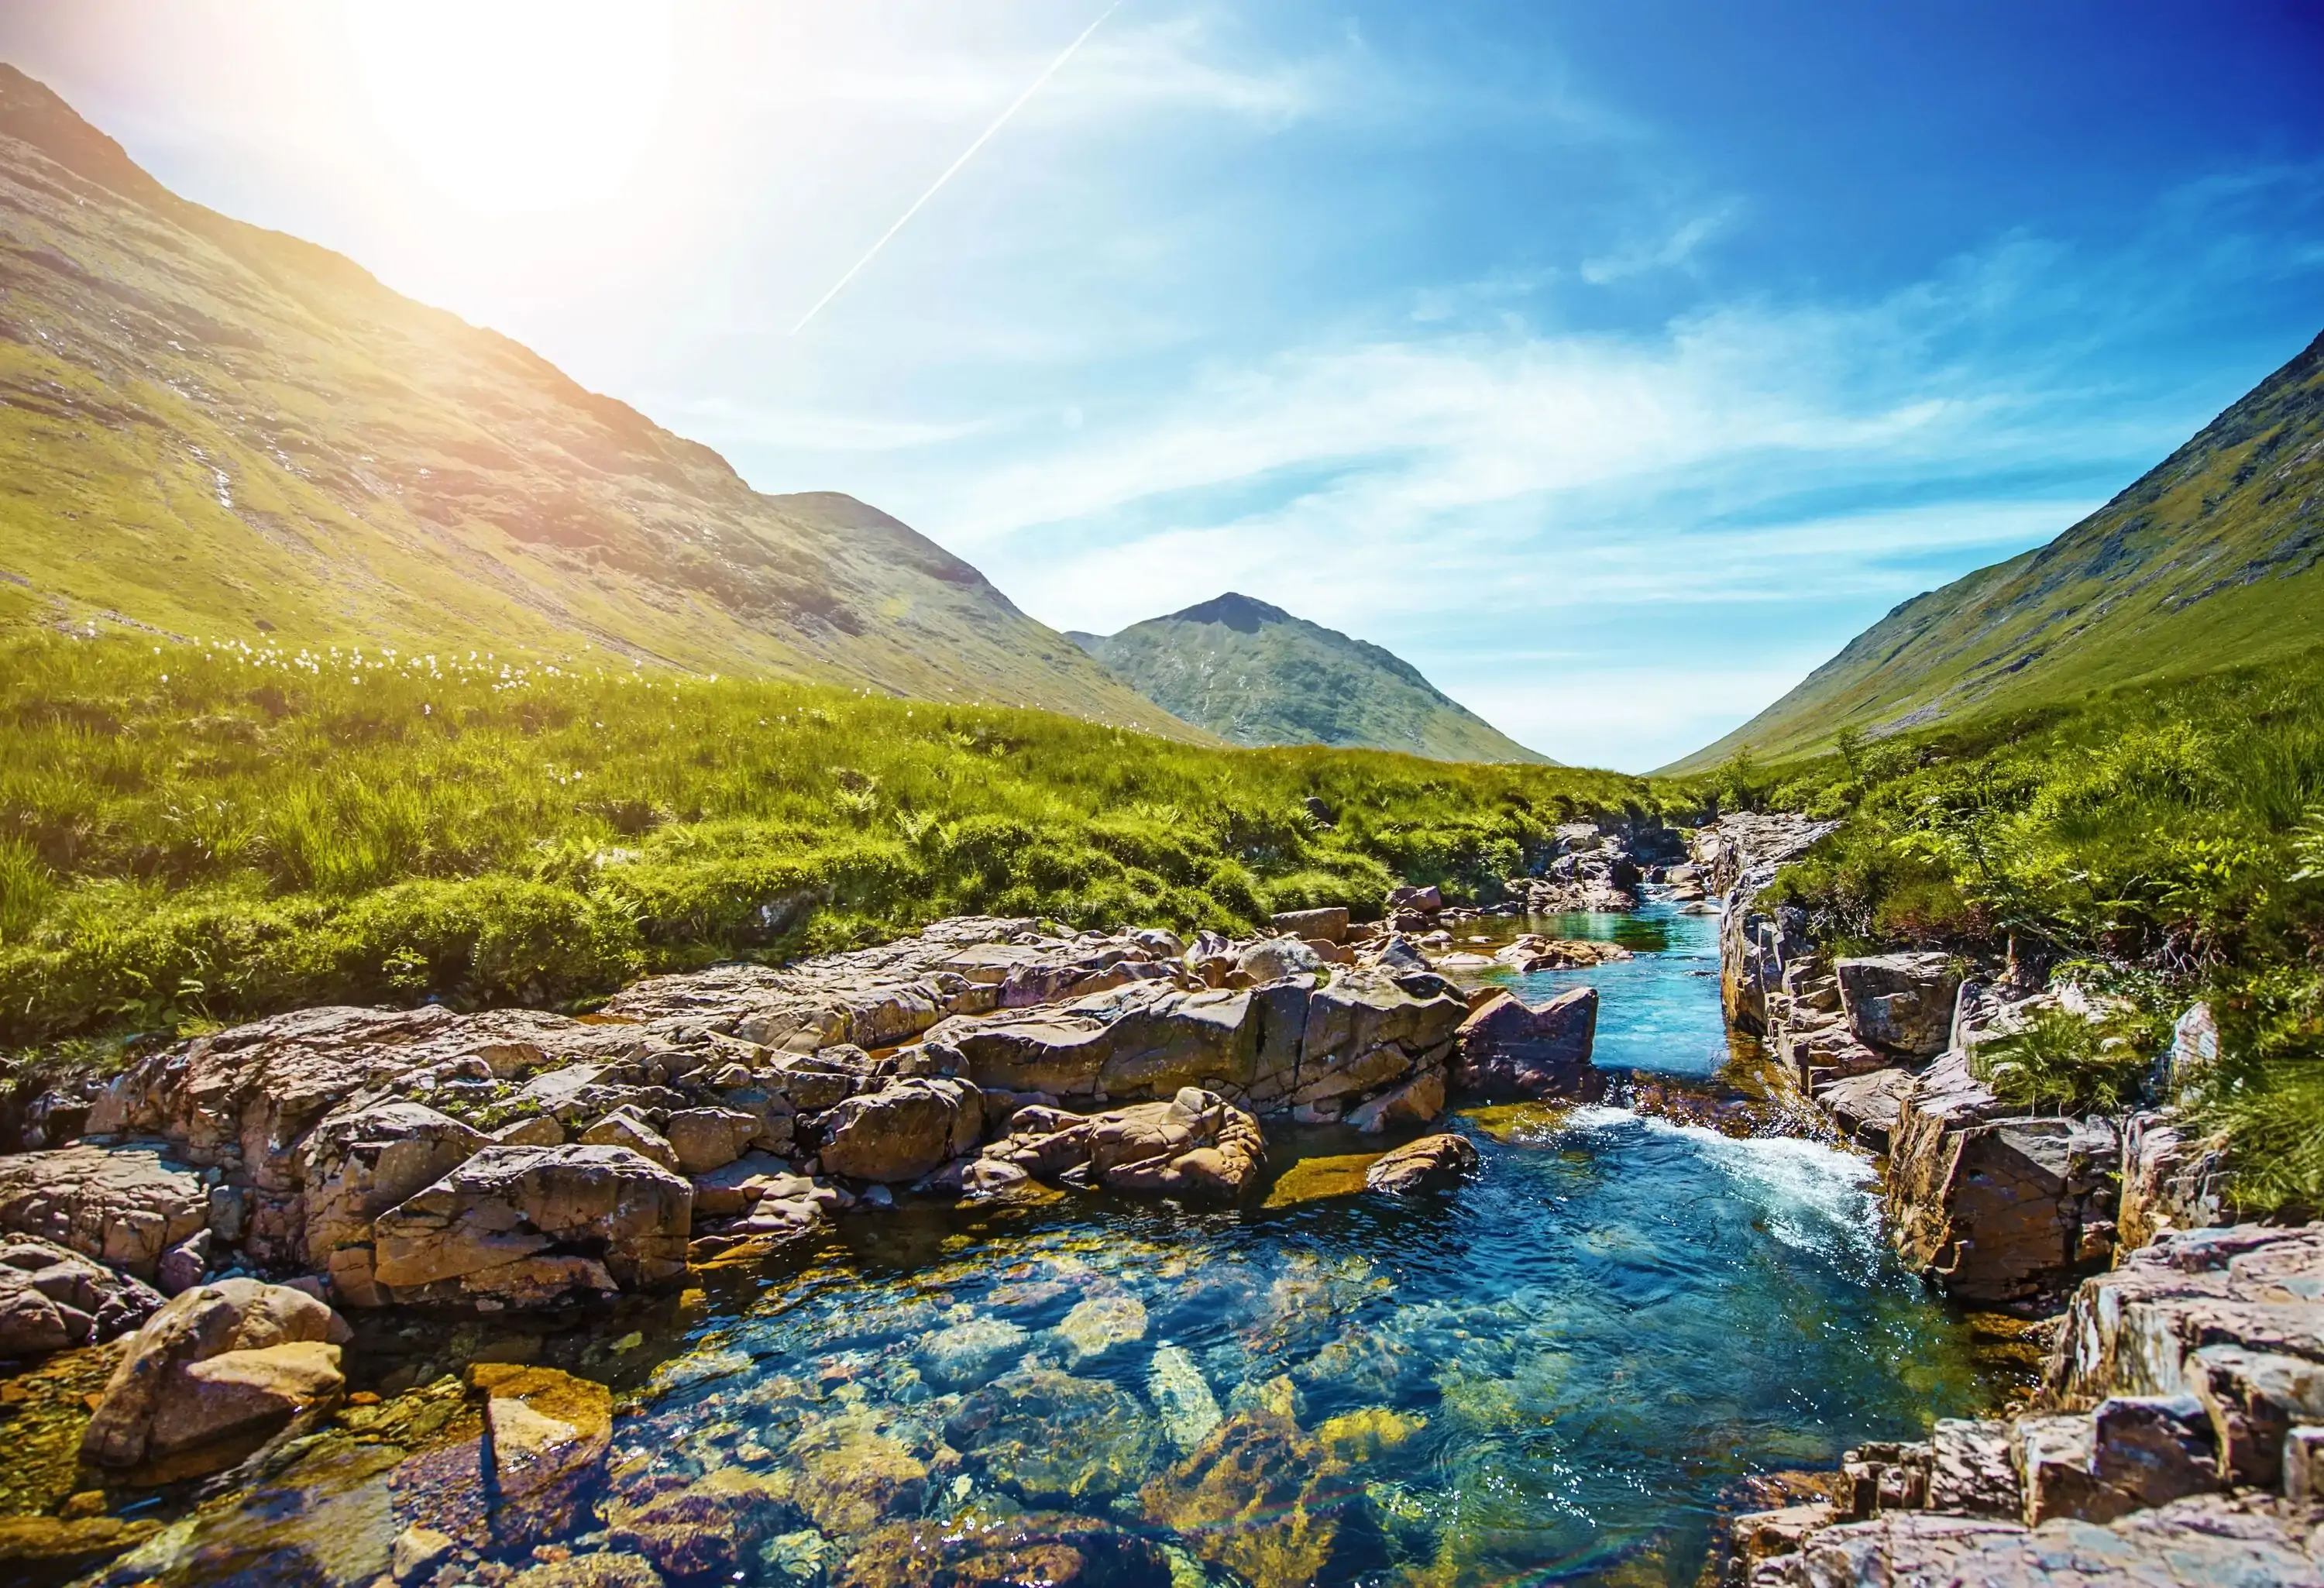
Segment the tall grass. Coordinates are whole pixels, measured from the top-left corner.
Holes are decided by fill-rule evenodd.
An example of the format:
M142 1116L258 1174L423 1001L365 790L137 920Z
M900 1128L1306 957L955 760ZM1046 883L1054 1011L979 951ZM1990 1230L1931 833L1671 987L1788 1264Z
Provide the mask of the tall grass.
M1246 928L1272 910L1341 901L1366 908L1398 880L1438 882L1458 898L1487 898L1545 857L1555 823L1584 815L1654 813L1682 792L1610 774L1555 768L1447 764L1370 751L1199 749L1039 712L910 702L838 689L646 672L602 656L518 661L474 653L309 652L23 636L0 642L0 1041L22 1043L219 1020L319 1001L586 1002L646 971L850 945L964 910L1045 915L1071 924Z
M2220 1018L2227 1053L2197 1097L2198 1117L2230 1138L2241 1196L2253 1208L2324 1207L2324 651L2289 660L1873 742L1849 735L1832 756L1775 768L1729 765L1704 780L1721 799L1847 816L1847 823L1775 885L1774 899L1805 908L1815 934L1835 952L1906 942L2045 961L2081 958L2113 966L2114 989L2144 1005L2153 1032L2195 998L2209 999ZM2052 1032L2012 1057L2011 1081L2048 1101L2103 1104L2125 1090L2114 1067L2072 1061Z

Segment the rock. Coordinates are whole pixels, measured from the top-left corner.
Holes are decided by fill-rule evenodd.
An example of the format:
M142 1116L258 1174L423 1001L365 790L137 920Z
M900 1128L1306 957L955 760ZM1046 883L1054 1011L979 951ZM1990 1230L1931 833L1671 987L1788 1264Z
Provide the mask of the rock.
M1203 1558L1225 1568L1253 1588L1304 1588L1327 1577L1339 1541L1343 1488L1336 1480L1342 1470L1290 1417L1268 1411L1244 1411L1223 1421L1185 1459L1141 1489L1139 1499L1149 1522L1172 1528Z
M1425 1190L1454 1188L1480 1166L1477 1151L1465 1137L1446 1133L1420 1138L1379 1158L1366 1171L1366 1186L1371 1190L1401 1196Z
M923 1376L942 1391L963 1391L980 1388L1017 1364L1027 1349L1030 1335L1020 1325L987 1316L978 1316L938 1332L923 1340L917 1359Z
M1897 1067L1880 1067L1837 1079L1815 1093L1815 1100L1850 1138L1885 1151L1902 1116L1904 1103L1919 1084L1909 1071Z
M1157 1348L1148 1368L1148 1391L1157 1410L1167 1436L1182 1454L1193 1451L1223 1418L1215 1397L1192 1355L1182 1348L1166 1342Z
M1211 1093L1186 1086L1167 1103L1139 1104L1092 1116L1079 1116L1038 1106L1019 1107L1012 1116L1010 1136L985 1149L982 1161L1006 1164L1035 1178L1056 1179L1078 1171L1105 1186L1126 1191L1206 1201L1235 1201L1254 1186L1264 1160L1264 1138L1255 1119ZM989 1189L980 1172L978 1188Z
M2092 1473L2105 1491L2124 1497L2123 1511L2157 1507L2175 1500L2221 1487L2219 1460L2213 1429L2202 1403L2190 1394L2170 1397L2113 1397L2101 1403L2093 1415Z
M892 1517L917 1515L926 1500L927 1468L899 1442L844 1422L814 1431L793 1444L790 1454L799 1463L800 1475L793 1497L818 1529L826 1534L859 1534Z
M2016 1518L2023 1510L2022 1485L2014 1462L2010 1426L1998 1420L1939 1419L1932 1425L1926 1501L1931 1508L1966 1515Z
M1734 1552L1748 1570L1762 1560L1796 1554L1809 1537L1835 1521L1835 1508L1829 1503L1805 1503L1775 1510L1738 1515L1729 1526Z
M148 1281L155 1279L162 1254L208 1225L208 1200L199 1180L147 1146L109 1149L79 1143L57 1149L0 1157L0 1233L32 1236L55 1242Z
M810 1180L791 1173L788 1163L767 1153L753 1150L713 1171L693 1177L693 1214L696 1220L729 1217L750 1213L764 1196L805 1197L812 1188Z
M2031 1530L2012 1524L1923 1512L1903 1513L1828 1528L1808 1537L1798 1555L1763 1564L1752 1577L1752 1588L1845 1588L1857 1584L1899 1588L1956 1583L1990 1588L2324 1588L2324 1574L2279 1518L2260 1506L2206 1494L2132 1514L2105 1527L2063 1519Z
M1443 906L1440 890L1434 885L1422 886L1400 886L1390 891L1386 898L1386 910L1391 915L1402 911L1416 912L1423 915L1433 916L1442 911Z
M2324 1421L2324 1362L2221 1343L2205 1346L2188 1356L2185 1373L2209 1417L2217 1442L2219 1469L2236 1483L2273 1490L2282 1486L2283 1445L2292 1426Z
M372 1307L383 1303L373 1277L372 1221L445 1176L484 1147L487 1140L478 1131L424 1105L399 1101L327 1118L308 1139L303 1165L306 1260L310 1268L331 1275L337 1294L349 1305Z
M1152 1470L1160 1453L1160 1434L1135 1399L1111 1383L1039 1368L1007 1374L969 1395L945 1424L945 1442L979 1463L990 1482L1029 1504L1065 1503L1080 1507L1138 1487Z
M174 1296L199 1283L208 1269L211 1232L206 1227L165 1251L157 1266L155 1287L163 1296Z
M625 1109L612 1113L583 1130L578 1139L585 1145L625 1149L667 1169L677 1170L680 1165L678 1155L669 1140L645 1121Z
M1031 1512L961 1526L933 1528L899 1523L874 1529L857 1541L853 1552L830 1580L832 1588L1016 1588L1021 1584L1042 1584L1046 1588L1168 1588L1176 1581L1168 1558L1154 1541L1095 1519L1062 1512Z
M162 1305L163 1298L148 1287L55 1242L18 1236L0 1242L0 1358L23 1358L109 1340L137 1327Z
M569 1292L655 1288L684 1276L693 1187L676 1175L622 1147L584 1145L552 1148L486 1147L434 1184L374 1220L377 1281L393 1301L492 1299L516 1306L540 1306Z
M457 1546L450 1536L414 1523L406 1527L396 1537L391 1556L391 1574L400 1583L410 1583L429 1575L453 1555Z
M915 1181L945 1161L974 1151L982 1134L982 1096L977 1087L950 1077L916 1077L892 1083L878 1091L849 1097L832 1109L824 1120L821 1159L826 1171L853 1178L892 1183Z
M678 1170L691 1177L708 1174L734 1163L765 1128L759 1115L730 1108L708 1107L673 1112L666 1121L662 1131L675 1155Z
M2201 1140L2166 1113L2144 1113L2132 1115L2125 1124L2117 1237L2124 1248L2144 1245L2169 1231L2217 1226L2229 1222L2228 1170L2224 1139Z
M756 1570L757 1547L762 1539L791 1525L799 1514L790 1500L790 1486L738 1467L721 1467L678 1490L647 1492L636 1500L617 1498L600 1508L606 1525L604 1539L609 1551L642 1556L669 1579L678 1583L747 1581Z
M583 1497L595 1482L610 1442L613 1402L605 1386L552 1369L506 1363L477 1363L469 1371L469 1383L487 1395L484 1418L494 1505L492 1520L493 1537L504 1547L544 1540L567 1532L574 1526Z
M1243 950L1236 960L1236 969L1250 978L1253 984L1261 985L1298 975L1320 975L1325 972L1325 962L1314 948L1297 937L1264 938Z
M75 1578L152 1539L161 1529L161 1522L152 1519L127 1520L111 1516L61 1518L48 1516L0 1516L0 1576L10 1582L31 1584L61 1582Z
M2085 1280L2073 1297L2044 1375L2044 1392L2066 1405L2089 1405L2111 1395L2167 1396L2197 1390L2187 1360L2197 1348L2217 1343L2324 1362L2324 1228L2245 1225L2168 1234L2129 1255L2121 1267Z
M1452 1083L1458 1090L1479 1096L1508 1100L1562 1098L1593 1102L1604 1094L1605 1076L1590 1063L1600 998L1594 987L1574 989L1541 1006L1529 1006L1510 993L1498 994L1467 1015L1456 1030Z
M2324 1500L2324 1426L2310 1425L2293 1427L2287 1434L2283 1446L2284 1496L2295 1504L2312 1505Z
M1391 1091L1383 1093L1345 1114L1344 1123L1364 1134L1381 1134L1406 1125L1423 1125L1434 1122L1445 1110L1447 1086L1443 1071L1431 1068Z
M345 1339L345 1327L325 1305L302 1293L251 1279L228 1279L184 1292L155 1313L140 1330L107 1383L83 1439L83 1458L100 1466L124 1470L154 1458L179 1456L201 1445L223 1446L211 1470L232 1463L241 1454L232 1442L273 1431L301 1410L336 1399L342 1387L336 1337Z
M1271 917L1270 925L1277 933L1303 940L1323 939L1336 944L1346 942L1351 924L1350 910L1342 905L1305 910L1279 913Z
M488 1140L498 1144L518 1146L560 1146L567 1140L564 1128L553 1115L542 1113L518 1120L491 1131Z
M2111 1255L2119 1149L2112 1129L2101 1122L2013 1116L1969 1075L1966 1057L1955 1050L1937 1061L1904 1101L1892 1140L1886 1198L1895 1244L1906 1260L1960 1300L2000 1302L2023 1299L2061 1288Z
M664 1580L652 1564L641 1556L603 1550L531 1566L507 1579L504 1588L664 1588Z
M1895 953L1841 959L1836 965L1843 1006L1851 1031L1868 1046L1918 1057L1930 1057L1944 1050L1950 1039L1954 1008L1961 980L1956 960L1941 953Z
M1143 1340L1148 1324L1146 1307L1133 1296L1124 1294L1088 1297L1074 1306L1053 1330L1067 1371L1076 1371L1121 1345Z

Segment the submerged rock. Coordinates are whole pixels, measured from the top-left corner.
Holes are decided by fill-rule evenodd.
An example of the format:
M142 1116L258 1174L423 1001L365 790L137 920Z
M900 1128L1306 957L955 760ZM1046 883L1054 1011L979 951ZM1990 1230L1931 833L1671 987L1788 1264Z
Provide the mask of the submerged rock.
M1096 1519L1059 1512L1029 1512L1021 1515L930 1525L894 1524L866 1535L831 1579L831 1588L1019 1588L1028 1583L1051 1588L1169 1588L1175 1580L1167 1557L1152 1540Z
M1183 1454L1194 1450L1223 1418L1219 1403L1192 1355L1182 1348L1166 1342L1157 1348L1150 1364L1148 1378L1148 1394L1157 1410L1166 1434Z
M1324 1578L1339 1541L1345 1490L1337 1480L1342 1469L1288 1417L1268 1411L1244 1411L1222 1422L1187 1457L1140 1490L1139 1500L1148 1521L1172 1528L1198 1556L1228 1569L1254 1588L1301 1588Z
M945 1426L945 1441L980 1463L989 1482L1030 1504L1087 1504L1137 1487L1151 1473L1160 1454L1161 1439L1156 1425L1134 1399L1110 1382L1038 1368L1003 1376L969 1396Z

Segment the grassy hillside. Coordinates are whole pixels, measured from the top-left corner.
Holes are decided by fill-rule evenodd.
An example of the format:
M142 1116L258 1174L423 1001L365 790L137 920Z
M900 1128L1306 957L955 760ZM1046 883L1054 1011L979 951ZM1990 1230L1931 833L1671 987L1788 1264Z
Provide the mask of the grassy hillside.
M2083 970L2137 1002L2144 1029L2130 1032L2150 1054L2187 1002L2206 996L2221 1017L2226 1061L2201 1088L2198 1116L2229 1133L2243 1194L2253 1207L2324 1208L2324 646L2274 661L2167 683L2112 689L2068 705L1991 714L1972 723L1846 743L1842 752L1769 771L1729 762L1712 780L1725 800L1847 817L1844 825L1775 884L1776 899L1805 907L1817 937L1840 953L1907 942L1998 954L2011 942L2034 963L2093 962ZM2109 1085L2138 1085L2137 1066Z
M645 971L874 939L955 911L1036 912L1079 925L1250 926L1269 911L1333 901L1373 908L1396 879L1434 882L1470 898L1545 853L1555 822L1588 813L1655 808L1656 789L1615 774L1532 766L1453 765L1377 752L1207 749L1039 712L914 703L828 688L690 677L586 660L519 668L466 654L165 645L32 634L0 639L0 1045L196 1024L319 1002L585 1002Z
M1747 747L1764 759L1828 744L1844 728L1877 735L1933 722L2074 697L2096 687L2183 676L2300 651L2324 639L2324 336L2109 503L2048 545L1904 604L1754 720L1667 770L1701 771Z
M1434 688L1415 668L1386 650L1301 619L1250 597L1230 594L1170 615L1142 622L1111 636L1074 633L1072 638L1148 698L1177 716L1238 744L1253 745L1315 743L1391 749L1439 760L1555 763L1509 738Z
M1167 733L1192 734L1111 678L1061 636L1020 614L974 569L890 517L841 494L758 494L717 456L579 386L521 346L392 293L344 257L220 216L171 195L41 84L1 65L0 69L0 623L112 622L180 637L558 653L585 646L700 671L849 681L927 698L1032 705Z

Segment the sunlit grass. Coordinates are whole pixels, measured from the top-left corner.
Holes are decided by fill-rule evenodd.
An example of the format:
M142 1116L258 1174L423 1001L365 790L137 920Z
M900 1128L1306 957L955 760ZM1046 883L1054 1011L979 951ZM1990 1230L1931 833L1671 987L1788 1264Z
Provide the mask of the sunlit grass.
M1042 915L1074 925L1248 928L1273 910L1333 901L1371 907L1397 879L1440 882L1457 897L1484 895L1544 854L1556 822L1587 813L1653 809L1662 796L1644 780L1568 769L1450 764L1370 751L1204 749L1038 712L912 702L842 689L650 672L602 660L226 645L173 646L31 635L0 642L0 1039L20 1043L234 1018L318 1002L584 1002L646 971L862 942L968 910Z

